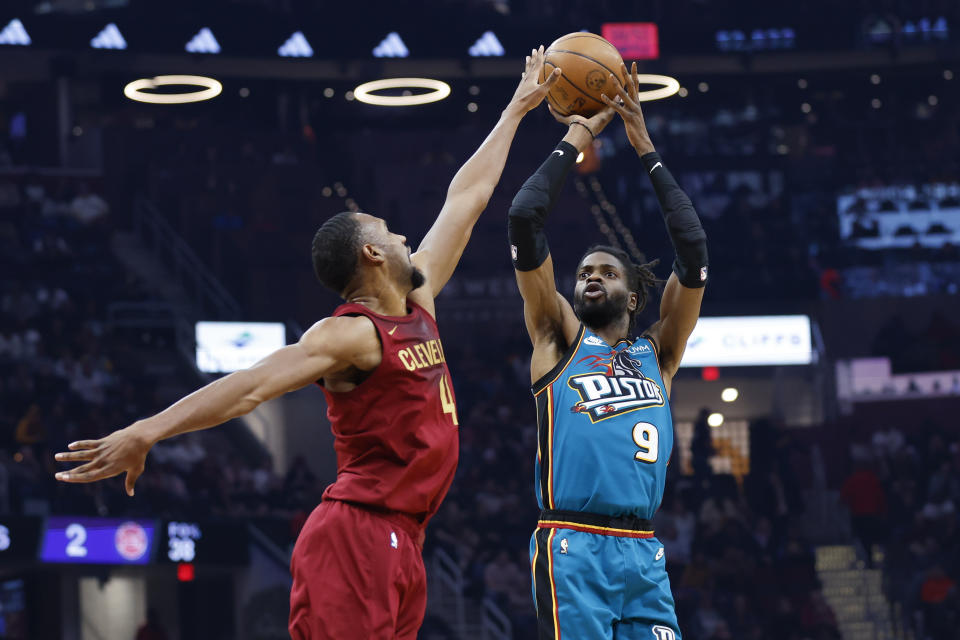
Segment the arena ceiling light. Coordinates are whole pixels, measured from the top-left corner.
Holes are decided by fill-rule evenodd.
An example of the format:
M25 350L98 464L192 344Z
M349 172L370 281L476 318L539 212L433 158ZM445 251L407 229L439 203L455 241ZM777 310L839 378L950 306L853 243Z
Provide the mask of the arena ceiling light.
M212 99L222 92L222 83L208 77L191 75L166 75L164 76L157 76L151 79L138 79L126 85L124 89L124 95L130 99L136 101L157 104L178 104L196 102ZM160 86L178 85L202 87L200 91L191 91L180 93L154 93L146 91Z
M672 77L668 76L653 74L638 74L638 81L640 85L660 85L660 88L638 92L638 98L640 102L650 101L662 99L669 97L677 93L680 89L680 84L678 80Z
M724 422L724 416L720 413L711 413L707 418L707 424L713 428L717 428L721 426Z
M425 104L441 100L449 96L451 90L448 84L439 80L426 78L390 78L366 82L356 87L353 91L355 99L364 103L382 106L409 106ZM429 89L424 93L396 96L380 95L373 92L381 91L390 89Z

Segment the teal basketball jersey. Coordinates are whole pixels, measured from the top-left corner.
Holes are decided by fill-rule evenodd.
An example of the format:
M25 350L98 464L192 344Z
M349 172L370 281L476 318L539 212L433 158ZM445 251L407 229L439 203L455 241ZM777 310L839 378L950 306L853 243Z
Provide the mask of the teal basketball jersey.
M538 425L537 480L536 492L539 508L651 519L662 501L667 466L673 447L673 424L654 342L645 336L611 346L598 336L581 325L577 338L554 369L534 384L532 390L536 400Z

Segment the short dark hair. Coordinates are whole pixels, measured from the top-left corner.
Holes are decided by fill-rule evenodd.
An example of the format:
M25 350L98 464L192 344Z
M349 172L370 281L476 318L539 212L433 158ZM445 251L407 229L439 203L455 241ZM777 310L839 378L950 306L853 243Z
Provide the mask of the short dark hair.
M361 226L354 212L341 212L328 219L318 230L313 239L311 249L314 272L319 281L340 296L350 283L356 272L361 241Z
M652 269L659 263L658 259L648 262L642 262L646 258L641 257L640 263L635 263L630 255L623 249L607 245L596 244L588 248L579 261L578 268L589 255L599 252L607 253L617 258L623 266L627 279L627 285L630 291L635 292L638 296L638 304L636 308L630 315L631 327L639 314L645 307L650 296L650 290L663 282L656 277Z

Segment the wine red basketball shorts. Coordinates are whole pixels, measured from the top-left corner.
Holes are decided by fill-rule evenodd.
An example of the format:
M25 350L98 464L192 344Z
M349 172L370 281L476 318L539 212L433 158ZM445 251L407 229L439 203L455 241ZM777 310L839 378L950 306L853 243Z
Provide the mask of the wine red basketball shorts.
M298 538L291 559L293 581L290 604L289 633L294 640L415 640L425 613L427 590L422 554L422 530L413 519L399 513L383 513L336 500L325 500L312 512Z

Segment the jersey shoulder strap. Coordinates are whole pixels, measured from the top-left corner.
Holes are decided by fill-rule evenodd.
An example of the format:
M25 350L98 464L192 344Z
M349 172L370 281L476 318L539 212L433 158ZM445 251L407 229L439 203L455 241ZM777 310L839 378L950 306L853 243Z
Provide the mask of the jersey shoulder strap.
M581 323L576 337L555 366L550 371L535 382L532 386L532 391L535 396L540 394L544 389L555 381L569 365L575 355L579 349L585 334L585 328Z

